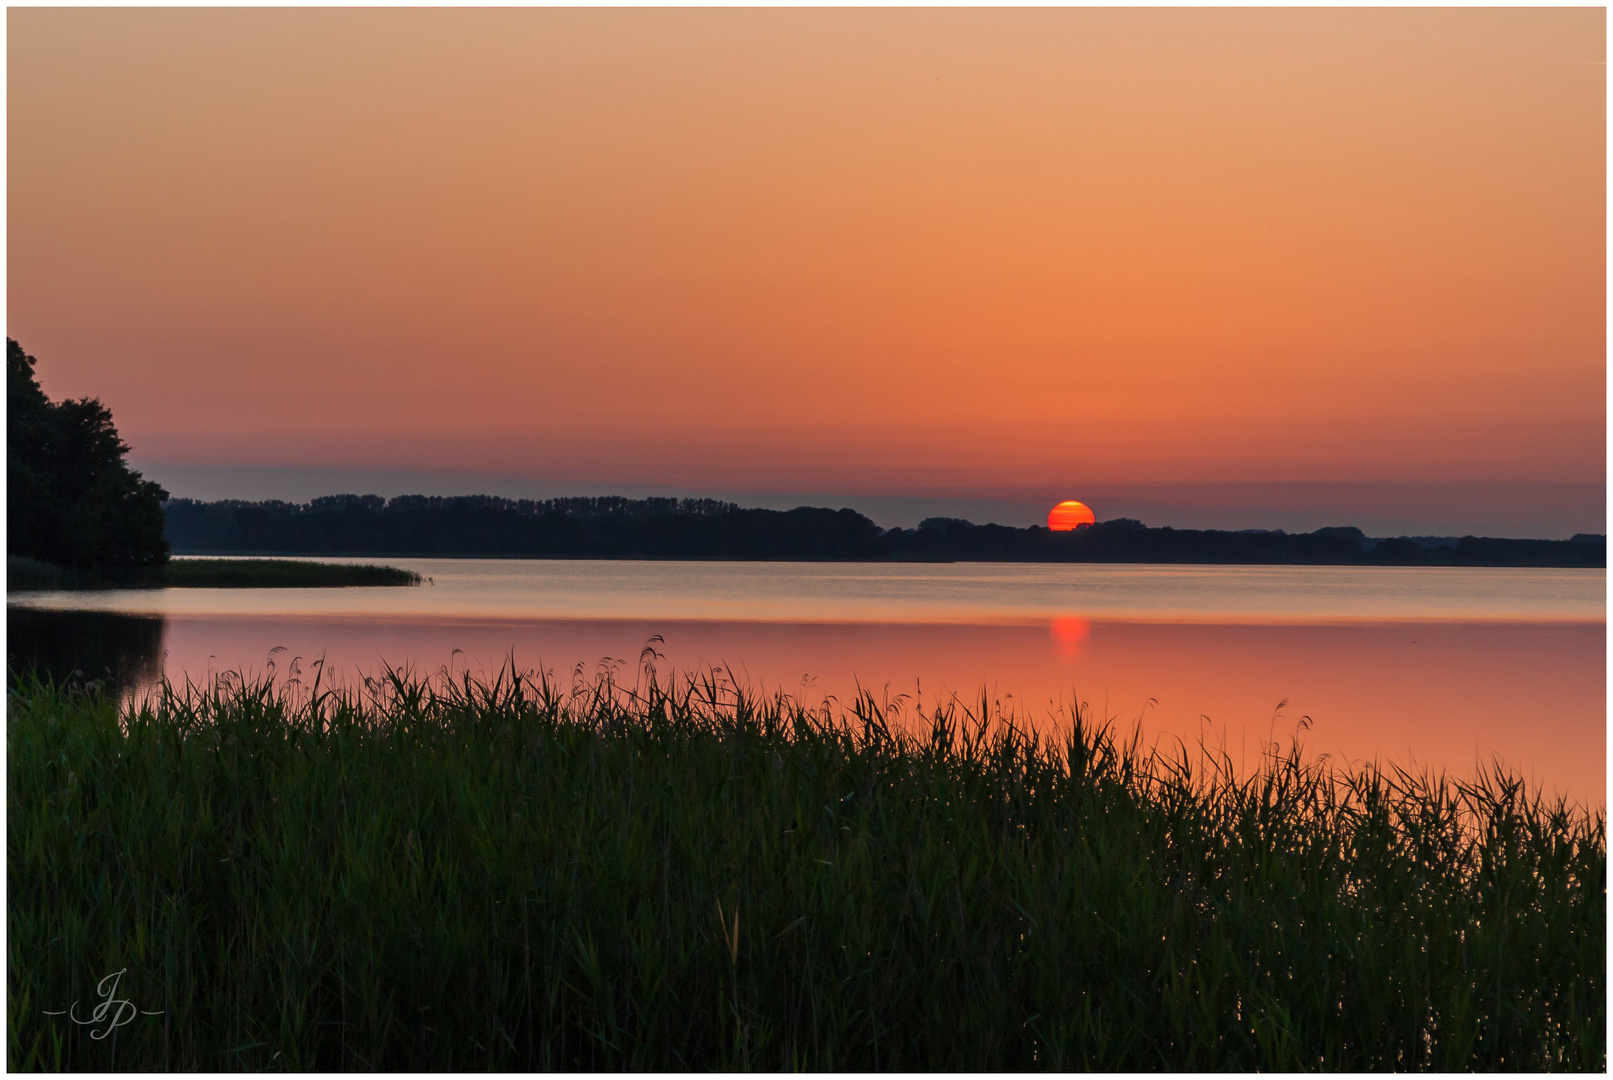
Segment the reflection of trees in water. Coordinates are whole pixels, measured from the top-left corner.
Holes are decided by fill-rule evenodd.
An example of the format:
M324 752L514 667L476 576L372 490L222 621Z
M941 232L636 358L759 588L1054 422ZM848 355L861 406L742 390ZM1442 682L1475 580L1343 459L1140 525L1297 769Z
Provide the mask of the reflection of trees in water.
M164 618L108 612L42 610L7 605L8 669L21 673L33 669L41 676L57 680L101 680L116 689L131 689L157 682L162 672Z

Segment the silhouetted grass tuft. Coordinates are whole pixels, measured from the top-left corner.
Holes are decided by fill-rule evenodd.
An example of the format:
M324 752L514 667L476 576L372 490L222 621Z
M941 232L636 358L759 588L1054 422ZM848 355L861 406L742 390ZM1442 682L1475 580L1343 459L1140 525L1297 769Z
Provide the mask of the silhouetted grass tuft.
M140 705L14 677L8 700L8 1064L21 1069L973 1069L1605 1069L1605 815L1547 803L1497 768L1469 784L1375 768L1340 773L1273 748L1254 775L1238 777L1223 756L1159 756L1074 713L1066 738L1044 740L997 711L949 706L901 718L866 695L838 715L743 691L707 675L669 687L649 672L632 691L605 677L569 688L510 669L488 680L392 676L357 690L234 681L162 691ZM55 1010L92 1008L100 979L125 968L114 995L145 1011L102 1040Z

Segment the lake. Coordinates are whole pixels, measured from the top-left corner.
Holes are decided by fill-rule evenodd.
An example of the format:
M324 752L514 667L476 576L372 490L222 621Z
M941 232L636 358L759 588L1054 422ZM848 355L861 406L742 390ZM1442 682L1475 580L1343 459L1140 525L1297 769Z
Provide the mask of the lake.
M1095 716L1141 727L1149 744L1210 743L1251 764L1267 742L1301 738L1308 752L1354 763L1373 759L1463 775L1497 759L1550 792L1601 806L1606 786L1606 591L1604 570L997 564L899 564L388 559L430 579L419 588L126 590L16 594L8 600L8 651L19 660L117 671L132 686L150 685L159 675L200 680L221 672L304 674L323 656L327 678L358 679L391 663L418 671L493 671L509 659L565 680L619 661L628 680L648 643L662 672L719 668L753 687L791 692L812 702L848 700L860 687L909 709L953 697L977 703L983 693L1050 727L1059 707L1082 701Z

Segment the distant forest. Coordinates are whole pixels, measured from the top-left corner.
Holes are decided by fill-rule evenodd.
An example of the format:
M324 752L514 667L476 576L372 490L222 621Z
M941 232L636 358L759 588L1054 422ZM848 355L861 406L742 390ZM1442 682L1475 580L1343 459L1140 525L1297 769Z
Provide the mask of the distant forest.
M1357 527L1326 528L1307 533L1150 528L1134 520L1116 519L1071 532L977 524L952 518L930 518L915 529L883 529L855 510L801 507L787 511L753 509L714 500L609 497L512 500L489 496L456 497L336 495L307 503L173 500L165 502L168 541L174 553L765 560L1089 562L1249 564L1606 567L1606 537L1581 535L1567 541L1484 538L1369 538Z

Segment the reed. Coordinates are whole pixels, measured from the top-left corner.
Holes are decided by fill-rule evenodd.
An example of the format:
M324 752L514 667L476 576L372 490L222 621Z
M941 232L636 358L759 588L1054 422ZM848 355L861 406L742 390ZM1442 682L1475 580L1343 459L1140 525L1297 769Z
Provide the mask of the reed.
M404 586L422 584L422 576L416 572L388 566L365 564L337 564L288 559L204 558L171 559L162 566L120 570L90 569L73 570L11 554L7 560L7 591L72 590L127 588L209 588Z
M163 569L161 585L172 588L407 586L422 584L422 576L416 572L388 566L364 564L337 564L285 559L227 559L183 558L170 560Z
M659 1069L1007 1070L1606 1069L1606 814L1548 802L1497 767L1468 783L1377 767L1340 771L1272 746L1257 769L1241 774L1213 750L1159 754L1074 710L1056 739L987 704L904 711L865 694L838 713L703 677L558 679L509 668L485 679L399 673L353 688L236 679L161 690L139 701L13 675L8 693L8 1064L15 1069ZM99 1040L75 1020L107 996L97 982L124 968L114 996L144 1011Z
M73 588L78 577L64 568L22 556L7 554L7 592L23 590L39 590Z

